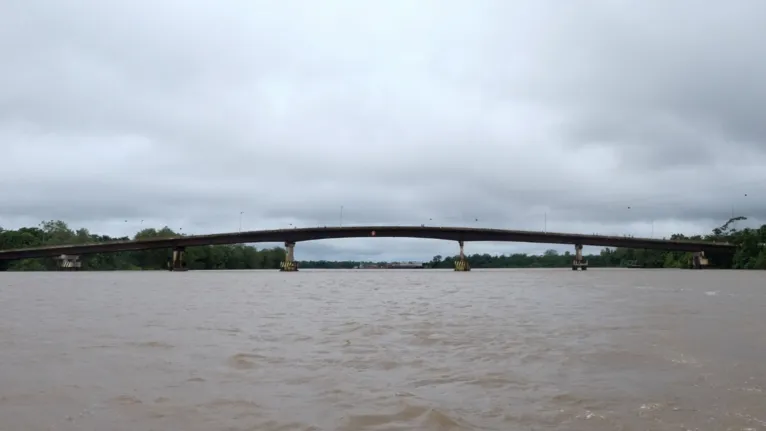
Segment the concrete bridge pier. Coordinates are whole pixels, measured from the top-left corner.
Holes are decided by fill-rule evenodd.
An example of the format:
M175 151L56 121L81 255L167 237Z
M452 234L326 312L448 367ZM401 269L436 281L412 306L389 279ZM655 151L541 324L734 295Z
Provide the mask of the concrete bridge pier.
M704 250L699 252L694 252L692 259L692 269L703 269L709 265L709 260L705 256Z
M470 265L468 261L465 257L464 250L464 241L460 240L459 243L460 251L459 258L454 263L454 270L463 272L471 270Z
M286 253L285 260L280 263L280 271L289 272L293 272L298 271L298 265L294 258L294 254L295 242L285 242Z
M185 247L175 247L172 252L172 254L168 262L168 269L171 271L186 271L189 269L186 267L185 256Z
M572 270L575 271L579 269L583 271L588 270L588 261L583 259L582 250L584 245L580 244L575 244L575 257L572 262Z
M58 270L63 271L77 271L81 269L82 262L80 262L78 255L69 255L63 254L56 257L57 265Z

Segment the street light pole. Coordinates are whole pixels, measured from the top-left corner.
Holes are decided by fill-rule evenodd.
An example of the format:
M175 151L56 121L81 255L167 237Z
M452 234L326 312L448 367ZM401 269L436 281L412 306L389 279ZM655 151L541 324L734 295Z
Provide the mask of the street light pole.
M242 216L244 212L242 210L239 215L239 230L240 234L242 230Z
M547 233L547 213L548 212L544 213L544 233Z

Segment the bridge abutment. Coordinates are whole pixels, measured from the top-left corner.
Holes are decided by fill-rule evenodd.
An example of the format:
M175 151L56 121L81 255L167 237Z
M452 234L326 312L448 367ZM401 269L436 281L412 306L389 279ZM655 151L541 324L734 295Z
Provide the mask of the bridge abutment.
M79 260L80 256L76 255L69 255L63 254L56 257L57 265L57 269L60 271L77 271L81 269L82 262Z
M454 263L454 270L463 272L472 270L468 261L465 257L464 250L464 241L460 240L459 243L460 250L459 257Z
M175 247L172 252L171 256L168 263L168 269L171 271L187 271L188 269L186 265L185 256L185 247Z
M576 271L577 269L584 271L588 269L588 261L584 260L582 252L583 246L582 244L575 244L575 257L572 262L572 270Z
M285 242L286 253L285 260L280 263L280 271L289 272L294 272L298 271L298 267L297 263L294 258L294 254L295 242Z

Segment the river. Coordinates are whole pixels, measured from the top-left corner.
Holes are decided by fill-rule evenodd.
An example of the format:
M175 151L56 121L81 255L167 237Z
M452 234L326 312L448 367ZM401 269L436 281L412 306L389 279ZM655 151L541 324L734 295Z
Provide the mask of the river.
M469 273L435 270L382 270L274 272L267 271L0 273L0 431L62 430L138 431L149 430L328 430L351 431L374 430L766 430L766 272L592 269L584 273L567 270L475 270Z

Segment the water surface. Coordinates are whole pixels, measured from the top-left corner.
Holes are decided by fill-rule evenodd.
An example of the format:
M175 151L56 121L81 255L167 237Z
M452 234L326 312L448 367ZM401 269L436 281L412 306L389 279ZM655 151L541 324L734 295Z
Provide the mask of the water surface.
M593 268L585 273L566 270L509 270L460 272L429 270L384 270L273 272L256 271L52 273L0 273L0 430L207 430L674 430L766 430L766 272L662 270L610 270Z

